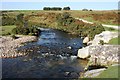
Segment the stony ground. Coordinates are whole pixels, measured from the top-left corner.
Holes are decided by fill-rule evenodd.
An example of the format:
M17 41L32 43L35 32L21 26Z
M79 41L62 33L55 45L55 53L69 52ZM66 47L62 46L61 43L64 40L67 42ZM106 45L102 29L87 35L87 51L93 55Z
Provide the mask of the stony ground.
M103 72L105 70L107 69L105 68L104 67L108 67L115 64L120 64L119 61L119 56L120 58L119 52L120 54L119 48L120 50L120 45L114 45L106 44L102 45L100 44L100 40L105 41L103 42L108 43L110 39L111 40L113 38L119 37L117 36L119 35L118 32L115 32L105 31L97 35L95 35L95 36L93 40L94 41L89 41L88 43L89 45L84 48L80 49L79 49L78 53L78 57L83 58L88 58L89 60L88 64L87 65L84 70L85 70L85 73L83 73L82 77L87 78L93 78L97 76ZM105 66L103 67L98 69L99 68L91 70L87 69L91 66ZM87 57L90 56L89 58Z
M97 46L91 46L89 49L89 54L91 55L90 60L90 65L102 65L107 66L117 63L119 63L119 56L120 50L119 52L120 46L118 45L101 45Z
M22 43L34 41L36 40L36 37L34 36L26 36L18 35L17 37L19 38L15 39L11 38L13 37L7 36L1 36L0 39L1 44L0 45L0 49L2 50L0 50L2 54L1 54L0 58L6 58L11 57L15 57L23 55L24 55L26 54L18 53L16 52L16 48L21 47L19 46L23 46Z

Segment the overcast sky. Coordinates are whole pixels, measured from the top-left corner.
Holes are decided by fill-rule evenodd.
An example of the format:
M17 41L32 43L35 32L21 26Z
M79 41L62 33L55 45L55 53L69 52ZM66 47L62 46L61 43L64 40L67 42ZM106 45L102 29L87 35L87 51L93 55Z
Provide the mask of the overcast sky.
M72 2L74 1L71 1L67 2L69 1L61 2L50 2L52 1L48 2L27 2L29 1L25 2L11 2L3 1L2 4L2 8L0 8L0 9L5 10L42 10L44 6L45 7L63 7L61 8L68 6L73 10L80 10L84 8L96 10L111 10L118 9L118 2L117 1L111 2L113 1L107 2L95 2L93 1L89 2L85 1L87 2L81 2L77 1L76 3L76 1ZM19 1L21 0L17 0Z

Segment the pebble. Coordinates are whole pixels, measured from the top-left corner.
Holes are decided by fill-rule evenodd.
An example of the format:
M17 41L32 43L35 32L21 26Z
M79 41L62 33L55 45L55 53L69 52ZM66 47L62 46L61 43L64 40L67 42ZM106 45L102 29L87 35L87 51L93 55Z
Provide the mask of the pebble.
M71 49L73 48L70 46L66 48Z

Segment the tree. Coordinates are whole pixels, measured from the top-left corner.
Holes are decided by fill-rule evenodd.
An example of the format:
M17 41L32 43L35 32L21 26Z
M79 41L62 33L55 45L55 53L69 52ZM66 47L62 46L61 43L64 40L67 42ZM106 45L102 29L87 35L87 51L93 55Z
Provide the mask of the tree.
M44 7L43 10L51 10L51 8L49 7Z
M89 11L93 11L91 8Z
M62 10L62 8L60 7L51 7L53 8L48 7L44 7L43 10Z
M51 10L61 10L63 8L57 7L52 7Z
M88 11L88 9L82 9L82 11Z
M70 7L64 7L63 10L70 10Z

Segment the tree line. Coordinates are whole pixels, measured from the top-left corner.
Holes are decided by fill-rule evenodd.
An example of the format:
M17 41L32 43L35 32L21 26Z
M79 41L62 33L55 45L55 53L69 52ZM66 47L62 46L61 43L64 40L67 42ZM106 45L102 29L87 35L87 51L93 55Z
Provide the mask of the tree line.
M43 10L70 10L70 7L64 7L63 9L60 7L44 7Z

